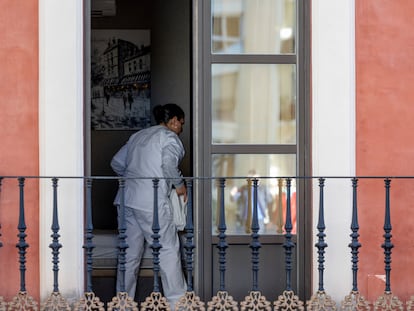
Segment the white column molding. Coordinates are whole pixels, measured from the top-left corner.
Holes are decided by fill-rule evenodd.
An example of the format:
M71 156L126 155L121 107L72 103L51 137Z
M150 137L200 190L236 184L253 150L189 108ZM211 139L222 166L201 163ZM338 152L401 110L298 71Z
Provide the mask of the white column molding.
M84 143L83 98L83 0L39 0L39 158L40 176L83 176L83 147ZM78 300L83 292L84 282L83 251L83 180L76 178L67 179L61 178L59 182L58 191L58 211L60 230L60 243L64 246L60 249L59 266L59 290L69 301ZM45 179L40 184L40 289L41 301L47 298L53 290L52 251L48 246L52 242L51 235L53 200L52 183L50 179Z
M355 172L355 22L355 0L312 0L312 154L313 176L353 176ZM351 255L348 245L351 241L349 237L352 211L352 195L350 179L338 180L325 180L325 209L326 241L328 245L325 256L324 288L331 297L339 303L352 289ZM319 204L318 181L314 183L314 243L317 242L317 227ZM314 265L313 294L318 288L318 270L317 253L315 248L313 261Z

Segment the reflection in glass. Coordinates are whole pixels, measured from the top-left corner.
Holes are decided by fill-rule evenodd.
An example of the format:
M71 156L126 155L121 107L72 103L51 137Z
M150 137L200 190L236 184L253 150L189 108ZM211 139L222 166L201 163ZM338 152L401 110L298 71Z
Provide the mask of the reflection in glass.
M292 154L270 154L266 155L240 154L215 154L212 159L213 167L212 177L226 177L226 181L224 195L225 213L227 229L226 234L231 235L250 235L253 206L253 194L252 179L256 177L259 181L257 200L258 205L259 235L283 234L286 214L286 191L285 180L277 177L282 176L295 176L295 168L296 156ZM213 180L212 189L212 235L216 234L218 222L220 195L220 189L217 180ZM292 178L291 197L291 205L293 229L292 233L296 234L296 181Z
M280 54L295 53L296 13L296 0L212 0L212 52L224 54Z
M296 67L292 64L212 64L212 139L214 144L223 143L230 144L234 143L253 144L296 144Z

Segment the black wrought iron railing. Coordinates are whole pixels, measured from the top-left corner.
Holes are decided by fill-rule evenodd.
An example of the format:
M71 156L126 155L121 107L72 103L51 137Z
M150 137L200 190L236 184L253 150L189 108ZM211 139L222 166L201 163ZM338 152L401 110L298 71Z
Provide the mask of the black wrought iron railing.
M40 310L105 310L171 310L263 310L335 310L338 304L327 294L324 281L326 238L325 213L325 183L333 179L349 180L352 196L352 220L350 226L350 244L343 247L350 247L351 270L352 276L351 292L340 302L341 310L400 310L413 308L414 300L401 301L391 290L391 262L393 245L392 241L391 208L390 197L392 180L413 180L414 177L395 176L391 177L300 177L296 176L276 177L246 177L186 178L188 193L187 220L184 232L184 260L187 282L187 290L174 307L170 306L162 293L159 282L160 262L160 227L158 213L158 185L161 178L150 178L154 191L153 220L152 228L153 232L151 265L153 281L153 291L139 304L125 292L125 284L121 280L120 289L110 301L103 301L94 293L94 277L95 228L93 224L92 199L93 184L95 180L117 180L121 191L120 218L116 234L117 244L116 265L122 276L125 272L125 255L128 249L124 219L124 197L125 179L112 177L71 177L55 176L51 177L29 176L2 176L0 180L0 209L10 207L14 200L3 202L4 190L4 183L8 183L7 191L18 191L18 220L16 224L16 259L19 263L19 269L20 287L15 296L7 300L0 292L0 310L37 310L40 305ZM85 211L84 244L86 282L84 295L75 303L70 304L59 292L60 250L62 246L60 241L59 208L60 200L57 189L61 179L71 179L83 183L85 191ZM53 207L52 211L51 238L50 246L52 257L53 283L50 296L44 301L40 302L33 299L26 289L27 241L26 210L25 201L26 183L29 179L51 181ZM384 209L383 244L385 280L384 293L374 301L368 302L359 291L358 282L358 273L359 251L362 245L359 240L358 205L358 187L360 180L378 180L383 182L385 200ZM316 183L319 196L318 220L316 226L317 232L316 255L318 274L318 286L314 294L305 301L301 300L292 287L292 256L295 246L292 233L295 221L292 216L296 208L292 208L292 194L293 184L298 184L299 180L307 180ZM194 251L197 246L194 242L194 189L196 184L214 181L217 188L217 217L216 221L219 280L219 289L213 297L204 301L198 296L193 287ZM229 200L225 182L235 179L247 180L248 187L247 204L251 217L246 220L250 226L251 267L245 267L252 270L252 284L248 295L241 301L235 301L226 282L226 257L229 251L228 236L228 214L226 210ZM258 281L261 245L261 217L266 217L265 213L260 217L259 189L265 184L265 180L274 180L273 185L277 185L273 195L280 194L282 186L285 201L279 204L277 220L283 215L283 227L285 267L285 291L275 294L274 299L270 300L262 294ZM7 223L7 229L14 220L8 219L0 219L0 256L10 256L10 253L1 253L3 224ZM11 184L16 183L17 187Z

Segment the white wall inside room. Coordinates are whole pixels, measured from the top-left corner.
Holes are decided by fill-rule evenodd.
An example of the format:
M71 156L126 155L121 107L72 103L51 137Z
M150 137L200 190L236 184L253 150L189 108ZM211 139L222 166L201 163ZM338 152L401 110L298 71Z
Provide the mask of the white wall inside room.
M314 176L353 176L355 172L355 59L354 0L347 1L337 0L313 0L312 5L312 133L312 163ZM325 256L324 287L327 293L339 304L350 292L352 288L351 254L348 245L351 241L349 236L350 232L352 199L350 179L342 180L337 179L332 180L327 179L325 183L325 208L326 241L327 245ZM318 181L315 181L313 197L314 233L314 245L317 241L317 227L319 202ZM318 288L318 273L317 250L315 247L313 269L313 294Z

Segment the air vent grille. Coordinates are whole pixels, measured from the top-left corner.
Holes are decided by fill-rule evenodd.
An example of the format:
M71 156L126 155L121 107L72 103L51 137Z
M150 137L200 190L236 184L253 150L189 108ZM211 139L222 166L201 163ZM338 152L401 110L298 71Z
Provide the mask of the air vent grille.
M92 0L91 3L91 16L94 17L98 17L115 16L116 14L116 0Z

